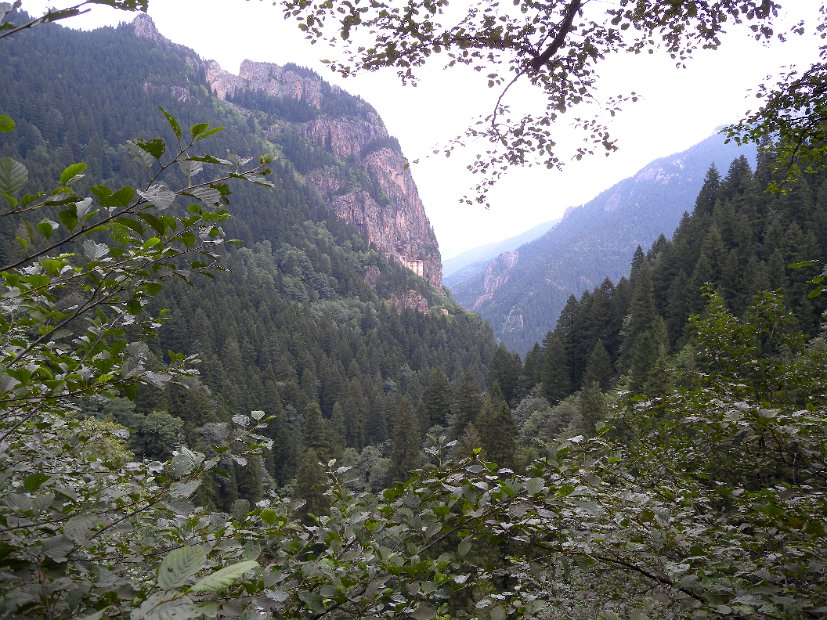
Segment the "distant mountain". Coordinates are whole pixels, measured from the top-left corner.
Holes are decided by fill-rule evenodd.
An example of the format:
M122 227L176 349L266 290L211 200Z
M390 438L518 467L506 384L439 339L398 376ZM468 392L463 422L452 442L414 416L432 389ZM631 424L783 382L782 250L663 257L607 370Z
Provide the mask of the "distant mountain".
M157 330L148 354L160 361L170 350L199 357L198 375L185 388L171 382L162 390L140 389L134 401L89 403L101 417L110 417L132 429L131 447L139 457L165 458L175 444L200 445L210 424L230 421L236 413L264 410L273 447L255 466L226 468L227 476L210 482L205 501L228 511L237 497L259 498L270 485L290 482L309 447L325 460L371 448L366 457L386 454L397 413L408 400L415 406L434 376L456 385L467 376L484 383L496 346L491 330L479 318L456 305L441 290L441 262L437 243L398 144L369 103L327 83L307 68L245 62L236 76L163 37L145 14L130 24L83 33L47 23L4 40L0 80L0 110L17 124L0 139L0 156L13 157L29 169L26 193L50 188L72 162L87 162L85 183L117 188L162 183L176 188L192 170L147 168L124 143L129 139L166 138L165 166L178 142L159 105L175 117L185 133L198 122L224 128L203 145L212 154L236 153L247 158L272 153L271 187L229 183L231 217L221 225L229 237L243 241L221 251L225 271L189 284L169 277L153 303L174 317ZM24 259L17 237L41 230L28 209L0 219L0 265ZM162 219L142 210L127 228L149 238ZM166 206L166 213L182 214L194 206L182 200ZM154 441L167 428L174 439ZM422 430L439 421L423 418Z
M534 240L547 232L561 220L558 218L541 223L513 237L473 248L452 258L443 260L442 266L444 283L450 288L454 283L459 283L483 271L488 262L504 252L513 250Z
M561 222L540 238L491 260L483 269L460 281L455 275L449 282L454 297L465 307L477 312L490 323L497 337L509 348L524 353L540 340L552 329L568 297L594 288L607 277L615 281L628 274L631 258L638 245L646 249L662 234L669 236L674 232L683 214L691 211L708 169L713 164L724 174L733 159L744 153L754 163L756 149L725 143L723 136L715 135L685 151L656 160L632 177L620 182L583 206L568 210Z

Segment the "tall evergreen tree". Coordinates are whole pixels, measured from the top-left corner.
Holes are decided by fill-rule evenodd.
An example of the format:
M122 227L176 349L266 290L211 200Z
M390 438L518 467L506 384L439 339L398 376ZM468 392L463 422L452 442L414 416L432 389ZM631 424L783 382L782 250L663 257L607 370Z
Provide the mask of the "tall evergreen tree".
M320 408L315 402L306 406L303 419L303 436L305 449L311 449L315 451L317 457L326 461L337 457L336 447L336 443L333 437L333 432L330 426L330 422L322 416Z
M509 352L502 343L500 344L495 352L489 367L488 378L489 385L496 383L498 384L505 400L510 403L514 401L518 396L519 379L522 368L522 364L518 354Z
M328 486L326 472L320 461L319 456L313 448L309 448L304 454L297 469L295 488L295 496L305 502L299 511L306 520L312 515L319 516L326 514L329 509L330 501L325 494Z
M434 369L431 373L428 384L422 395L422 399L424 410L423 418L427 428L433 425L446 426L451 406L451 398L452 398L450 385L446 376L440 369Z
M466 374L454 393L451 404L450 429L450 437L453 439L459 438L469 424L473 423L482 408L482 399L479 386L474 382L470 374Z
M409 401L406 397L401 403L394 424L392 436L390 475L392 481L398 481L405 480L413 469L419 466L421 456L420 433L418 420Z
M720 175L715 165L713 163L708 170L705 177L704 182L695 202L695 213L699 215L707 214L711 214L715 205L720 187L721 182Z
M517 429L509 407L503 397L496 383L489 391L485 398L482 408L474 425L479 435L484 458L496 463L501 467L514 467L515 463Z
M572 393L572 385L571 374L568 362L568 354L565 346L557 331L549 333L545 343L543 360L542 393L551 404L556 404Z
M596 383L601 390L607 390L609 387L614 376L614 370L608 354L603 344L602 340L598 340L590 352L583 378L583 385L586 386L592 383Z
M605 398L596 381L589 381L581 391L578 401L578 408L582 424L583 432L588 436L593 436L596 432L596 425L605 418L608 410L606 405Z
M458 440L453 452L457 458L465 458L471 455L474 449L481 448L482 442L480 436L472 422L466 426Z

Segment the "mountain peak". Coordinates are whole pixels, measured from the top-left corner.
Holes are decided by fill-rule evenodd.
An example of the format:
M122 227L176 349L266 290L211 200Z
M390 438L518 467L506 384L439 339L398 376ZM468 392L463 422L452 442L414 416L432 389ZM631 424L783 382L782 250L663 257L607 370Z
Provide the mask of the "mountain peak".
M157 42L161 42L165 40L158 30L152 18L148 15L144 13L139 13L132 22L131 25L134 33L137 37L144 38Z

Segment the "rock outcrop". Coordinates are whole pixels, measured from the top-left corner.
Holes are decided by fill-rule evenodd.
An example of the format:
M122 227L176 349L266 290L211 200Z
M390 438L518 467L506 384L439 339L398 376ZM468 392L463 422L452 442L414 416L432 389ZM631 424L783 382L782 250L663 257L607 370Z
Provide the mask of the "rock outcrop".
M476 310L484 305L493 298L495 291L508 281L510 273L518 262L519 254L515 251L509 251L501 254L487 265L483 277L483 289L482 294L473 302L472 309Z
M283 66L244 60L238 76L225 71L215 62L207 62L206 77L214 92L223 99L233 99L240 93L251 91L280 100L296 101L317 112L312 119L294 124L293 129L312 144L325 150L338 160L360 171L366 183L354 183L353 178L343 174L340 166L323 166L305 174L305 181L318 191L332 212L352 224L381 252L426 279L440 291L442 286L442 268L438 245L412 177L396 142L388 133L379 115L365 102L325 83L320 77L310 71L289 65ZM347 101L347 111L330 103L334 101ZM280 124L271 128L273 134L284 129Z

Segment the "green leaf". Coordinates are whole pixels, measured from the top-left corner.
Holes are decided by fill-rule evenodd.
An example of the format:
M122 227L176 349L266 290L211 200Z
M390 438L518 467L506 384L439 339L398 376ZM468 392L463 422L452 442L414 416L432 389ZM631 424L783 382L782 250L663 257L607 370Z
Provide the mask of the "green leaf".
M527 494L534 495L541 492L545 486L545 482L543 478L536 477L530 478L525 482L525 487Z
M179 124L175 118L166 110L162 107L159 106L162 113L163 113L176 136L179 141L182 135L181 129Z
M191 496L197 489L200 485L201 481L199 478L185 482L176 482L171 485L169 493L172 498L186 498Z
M209 123L199 123L192 126L190 132L191 130L191 136L194 138L200 135L204 132L209 128Z
M158 570L158 586L164 590L174 589L182 585L192 576L204 568L207 557L207 552L204 546L197 545L175 549L165 556Z
M28 476L24 479L24 486L28 492L32 492L36 491L44 482L50 479L50 476L41 472L36 473Z
M108 207L127 207L136 194L136 190L131 187L124 187L114 193L107 187L101 185L91 186L90 190L95 196L101 206Z
M159 138L148 140L149 141L139 140L134 140L136 145L151 155L156 159L160 159L163 154L164 154L166 146L164 141Z
M63 532L69 539L78 544L84 545L88 544L87 536L91 529L100 522L100 518L93 515L78 515L68 520L64 525Z
M69 230L73 230L78 225L79 221L77 214L77 210L75 205L70 205L69 207L59 212L58 217L61 221Z
M184 193L200 200L209 207L219 206L222 202L221 192L209 186L201 186L192 188Z
M459 543L457 550L459 555L463 556L467 555L470 550L472 546L472 540L471 536L468 536Z
M138 194L148 202L160 210L166 209L173 204L176 198L176 194L161 184L154 184L145 191L139 191Z
M164 235L166 231L166 225L163 220L149 213L139 213L138 216L146 222L160 235Z
M254 540L250 540L245 543L243 549L243 553L242 557L247 560L255 560L261 555L262 549L261 545Z
M278 513L272 509L266 508L261 511L260 516L262 521L267 525L275 525L278 521Z
M221 592L225 590L234 583L238 581L245 573L259 567L259 563L253 560L249 560L236 563L221 569L210 575L204 578L192 586L191 591L196 592Z
M61 270L65 263L60 259L50 259L46 258L41 260L40 262L44 269L49 275L54 277L59 275Z
M75 545L70 539L62 535L58 535L43 540L42 545L44 554L56 562L65 562L69 553L74 549Z
M323 611L325 608L321 595L315 592L303 590L298 593L298 597L310 608L310 610L316 614Z
M39 233L46 239L50 239L57 227L58 227L56 223L50 220L45 219L35 225Z
M78 179L87 168L87 164L82 162L71 164L64 169L60 176L60 183L63 185L67 185L72 181Z
M146 599L140 607L132 612L131 617L142 620L187 620L204 617L202 613L189 597L182 597L176 592L158 592Z
M28 170L23 164L9 157L4 157L0 159L0 193L16 196L28 180Z
M418 608L413 612L412 616L417 620L429 620L434 618L437 612L435 608L425 605Z
M4 115L0 115L0 132L6 132L14 130L16 126L14 121L9 117Z
M203 139L224 130L224 127L214 127L210 129L201 133L198 137L199 139Z

